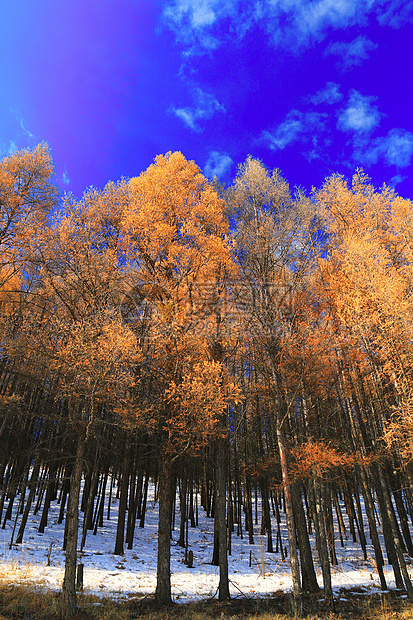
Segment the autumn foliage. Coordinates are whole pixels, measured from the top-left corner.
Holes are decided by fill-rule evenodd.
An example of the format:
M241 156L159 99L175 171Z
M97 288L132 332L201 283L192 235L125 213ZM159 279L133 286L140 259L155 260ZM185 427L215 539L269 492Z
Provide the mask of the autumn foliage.
M220 566L220 598L230 596L225 563L228 535L245 522L250 542L254 539L253 502L260 495L262 514L261 533L267 535L268 551L273 553L271 520L284 502L296 604L303 593L318 591L307 524L313 524L327 603L332 604L330 564L334 564L335 529L345 536L343 510L367 557L360 503L362 497L382 587L385 583L378 527L386 531L386 550L394 568L396 584L413 596L402 550L413 553L407 514L412 512L413 451L412 328L413 205L385 185L377 191L361 170L349 182L334 174L310 197L291 189L278 170L271 171L249 156L229 189L219 188L179 152L159 156L140 176L86 191L79 201L69 194L60 199L52 181L53 165L47 145L5 157L0 166L0 436L2 442L0 515L8 500L11 514L18 485L28 485L28 498L18 536L20 542L39 480L45 480L44 527L47 520L47 506L60 484L61 518L66 518L67 554L64 600L66 618L76 610L74 585L81 479L85 477L83 544L88 530L102 523L106 486L118 480L119 518L116 551L133 544L136 518L143 523L148 479L156 481L159 504L158 602L171 602L169 553L172 506L179 487L182 545L194 494L199 492L205 510L216 518L215 560Z

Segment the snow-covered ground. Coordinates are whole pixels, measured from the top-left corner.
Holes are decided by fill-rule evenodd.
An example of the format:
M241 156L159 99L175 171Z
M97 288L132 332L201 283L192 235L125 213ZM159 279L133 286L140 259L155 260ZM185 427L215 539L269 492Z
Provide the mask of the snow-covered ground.
M88 532L85 547L78 560L84 564L84 591L98 595L122 597L154 593L156 584L157 532L157 505L153 500L153 486L149 493L145 525L143 529L136 526L133 549L125 551L124 556L114 556L114 551L117 517L117 500L112 500L110 521L104 516L104 527L99 529L97 535ZM49 513L48 527L43 535L38 533L41 510L36 516L31 515L25 531L23 544L9 547L15 516L0 533L0 572L6 568L8 573L12 572L15 581L40 581L43 585L52 589L60 589L63 577L64 555L62 551L63 525L57 525L59 505L54 502ZM254 545L248 545L248 534L244 532L243 539L232 533L232 551L229 559L230 591L233 596L254 596L267 595L291 588L290 567L288 558L283 562L279 553L266 553L266 537L259 536L259 525L254 525ZM184 550L177 545L179 534L179 502L177 502L176 526L171 543L171 570L172 592L174 600L183 602L213 597L217 592L219 576L217 567L210 565L213 548L213 519L207 518L204 511L199 506L199 525L196 529L189 528L189 548L193 550L194 561L193 568L189 569L183 562ZM374 554L370 545L369 561L365 562L359 544L352 542L350 535L341 548L340 539L336 540L336 548L339 561L338 567L332 569L333 586L337 588L358 586L369 589L379 589L379 579L373 563ZM395 587L391 566L386 565L386 576L388 587ZM314 554L319 585L323 585L316 554ZM287 547L287 534L284 521L282 530L283 544ZM273 519L275 549L275 519Z

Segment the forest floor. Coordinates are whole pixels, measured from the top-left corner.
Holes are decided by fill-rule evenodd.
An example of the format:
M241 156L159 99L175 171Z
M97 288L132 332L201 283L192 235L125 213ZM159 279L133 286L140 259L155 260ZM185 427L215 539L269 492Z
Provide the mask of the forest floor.
M118 601L112 598L102 598L87 594L78 594L78 613L73 620L131 620L141 618L152 620L293 620L291 595L279 592L270 597L252 599L236 598L222 604L214 599L182 604L174 604L168 608L161 608L156 605L152 596L135 596L127 600ZM413 620L413 604L408 602L405 595L395 591L369 594L355 589L343 590L335 599L334 610L326 609L321 595L304 598L302 613L296 616L296 620ZM61 620L60 594L45 590L40 587L28 585L23 586L3 583L0 587L0 620Z
M165 611L156 608L153 599L156 583L157 523L157 504L151 487L144 529L136 526L133 547L120 556L113 554L116 532L118 501L112 497L110 519L105 511L104 525L95 536L90 531L78 559L84 566L84 591L79 597L80 611L77 620L126 620L143 617L153 620L213 620L217 618L275 620L286 620L292 617L290 564L288 557L281 557L281 553L267 553L267 538L259 535L260 507L258 502L253 545L249 545L248 534L237 534L237 525L232 535L229 567L231 602L220 605L216 599L219 576L217 567L211 565L213 545L213 522L199 506L198 527L189 529L188 536L189 547L194 553L194 565L190 570L184 562L184 549L177 544L179 532L179 501L177 507L171 551L172 608ZM41 510L35 515L31 515L21 545L13 544L13 532L17 531L20 517L13 508L12 518L4 522L0 534L0 619L55 620L59 618L60 594L64 569L63 524L58 524L59 504L53 501L44 535L38 532ZM386 562L385 571L389 591L381 592L366 520L365 525L368 543L367 560L363 556L360 544L350 536L348 519L342 506L346 532L336 531L336 548L339 564L331 569L335 607L334 612L325 609L322 596L305 599L303 614L310 619L364 619L368 620L413 619L413 605L408 604L402 593L397 593L391 568ZM285 548L287 544L285 517L281 509L280 535ZM318 582L322 585L321 572L314 549L314 559ZM277 525L274 517L273 528L275 546ZM79 544L83 517L81 512ZM313 532L310 543L315 547Z

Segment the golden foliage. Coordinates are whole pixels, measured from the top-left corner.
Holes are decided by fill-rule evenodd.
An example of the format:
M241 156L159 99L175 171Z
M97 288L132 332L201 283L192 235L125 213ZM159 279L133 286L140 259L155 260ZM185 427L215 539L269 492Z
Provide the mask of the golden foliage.
M326 475L342 474L343 470L352 468L357 461L357 456L353 454L349 454L340 451L330 442L311 439L293 449L292 453L293 461L291 465L292 478L303 480L304 479L321 478Z

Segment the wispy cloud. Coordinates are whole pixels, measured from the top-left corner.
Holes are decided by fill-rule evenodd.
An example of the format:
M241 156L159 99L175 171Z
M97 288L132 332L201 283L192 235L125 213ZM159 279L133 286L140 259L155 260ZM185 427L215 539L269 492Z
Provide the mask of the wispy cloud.
M232 159L228 153L212 150L214 151L210 151L204 168L204 172L207 177L211 178L215 177L222 178L230 169L233 163Z
M25 126L23 117L15 110L11 108L10 107L10 111L16 119L25 136L29 138L30 140L34 140L35 137Z
M315 105L318 105L323 103L331 105L341 100L343 96L340 92L340 86L333 82L327 82L324 88L319 91L313 95L306 98L306 101Z
M18 148L16 144L13 140L9 140L8 144L1 143L0 146L0 157L5 157L11 155L16 152Z
M226 5L218 0L174 0L166 5L164 12L164 18L178 24L185 22L193 28L197 28L209 26L215 22L217 18L217 12L221 4Z
M306 39L310 36L315 37L319 37L327 27L342 28L363 21L364 14L369 3L361 0L319 0L315 2L301 2L293 3L297 29L299 27Z
M11 116L7 120L8 136L3 135L4 142L0 143L0 156L3 157L11 155L20 149L29 148L34 146L36 139L35 135L26 127L26 124L24 119L20 112L10 107L0 111Z
M62 174L62 180L65 185L71 184L70 183L70 178L69 178L67 169L66 166Z
M335 55L339 57L338 67L343 71L347 71L353 67L361 65L363 61L369 58L371 52L375 50L378 46L378 45L365 37L361 35L349 43L345 42L336 42L329 45L325 51L325 55Z
M315 112L308 112L304 113L298 110L291 110L286 116L284 121L280 124L272 131L266 130L262 132L262 138L268 145L271 150L282 150L287 146L299 140L307 141L312 134L324 129L325 123L324 124L325 115Z
M337 128L345 132L365 133L370 132L379 125L381 115L376 106L371 105L371 101L374 100L374 97L360 95L362 94L353 89L350 94L349 100L346 108L341 111L338 118Z
M163 18L168 27L175 32L177 40L190 48L185 51L186 55L201 51L210 51L217 48L220 44L220 40L211 35L210 31L216 22L227 17L232 16L232 8L233 2L224 0L170 0L166 2L163 14Z
M209 119L217 112L226 112L225 107L221 104L218 101L214 95L203 91L198 87L193 90L193 97L195 101L195 106L178 108L174 106L169 107L169 111L174 114L183 121L185 125L193 131L200 132L203 130L197 121L203 119Z
M395 28L399 28L405 24L413 21L413 0L391 0L387 2L383 2L383 8L378 15L378 21L381 26L386 25Z
M176 39L186 47L185 53L200 53L217 48L223 40L222 25L225 29L225 36L242 37L253 27L257 25L263 29L274 45L298 48L324 39L331 30L340 30L356 25L365 25L372 15L376 16L380 24L398 27L410 20L413 12L413 0L314 0L310 3L306 0L233 0L165 0L163 15L164 24L175 32ZM332 52L344 57L344 66L349 67L360 63L375 48L375 44L361 36L350 44L340 43L341 47Z
M388 166L394 165L398 168L404 168L410 165L413 154L413 134L403 129L395 128L388 132L386 136L376 138L371 144L366 144L363 149L360 145L355 154L357 159L362 163L371 165L377 163L379 159L383 159Z

